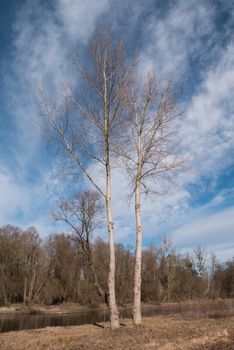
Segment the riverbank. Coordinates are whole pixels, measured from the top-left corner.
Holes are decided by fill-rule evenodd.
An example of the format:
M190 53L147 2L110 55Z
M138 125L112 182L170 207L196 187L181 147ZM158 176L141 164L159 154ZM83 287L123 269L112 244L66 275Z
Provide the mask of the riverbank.
M104 329L93 325L48 328L37 330L33 330L5 333L0 334L0 350L27 350L25 349L43 350L47 349L54 350L107 350L111 349L120 350L140 350L144 349L151 350L155 349L166 350L234 350L234 317L216 318L185 319L178 315L176 316L166 316L146 317L142 326L137 327L133 326L131 320L124 320L124 326L117 330L111 330L108 323L103 323Z
M186 314L211 316L215 314L234 314L234 299L220 299L212 300L200 299L191 301L156 304L142 303L142 309L146 311L148 310L152 310L154 314ZM27 306L23 304L13 304L6 306L0 306L0 316L3 315L37 314L54 315L76 314L80 312L88 312L96 310L104 311L108 312L108 307L104 304L100 304L95 307L73 303L63 303L56 305L42 305L34 304ZM120 314L125 310L131 310L131 304L119 306Z
M61 303L63 304L53 305L43 305L33 304L26 306L28 305L20 304L13 304L6 306L1 306L0 309L0 315L3 314L35 314L33 313L42 314L58 315L67 314L75 314L81 312L86 312L92 310L98 309L99 310L103 310L107 309L106 305L102 304L98 305L97 308L90 307L85 305L81 305L76 303Z

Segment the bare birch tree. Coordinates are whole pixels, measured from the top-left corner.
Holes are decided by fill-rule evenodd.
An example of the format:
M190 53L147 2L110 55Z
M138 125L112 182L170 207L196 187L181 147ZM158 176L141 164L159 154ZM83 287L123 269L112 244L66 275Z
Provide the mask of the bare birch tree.
M89 42L87 49L87 56L83 65L78 57L74 57L74 64L78 71L80 80L75 93L66 87L66 94L63 104L49 103L43 92L40 113L46 121L47 129L54 137L53 139L60 145L63 152L72 162L72 166L78 167L94 187L102 196L105 200L107 224L109 239L109 273L108 278L109 300L109 304L111 327L115 328L119 327L119 313L117 307L115 293L115 256L114 233L114 226L112 214L111 195L111 181L112 155L114 140L119 138L124 127L124 116L123 91L129 83L131 75L131 69L128 63L124 50L123 44L115 39L110 33L104 33L97 29ZM105 178L105 182L104 189L98 182L89 169L90 162L99 166Z
M173 133L171 128L172 123L179 114L176 107L175 94L174 96L172 82L168 81L166 87L162 88L159 82L154 74L149 74L145 84L139 81L133 81L132 86L125 91L126 102L129 109L129 133L124 143L121 143L118 148L133 185L133 190L132 194L135 194L136 245L135 260L134 285L133 318L134 325L142 323L141 312L141 271L142 249L142 233L141 210L141 195L143 191L146 195L150 192L155 192L152 182L155 178L164 175L169 177L172 171L178 167L179 163L173 155L170 147Z

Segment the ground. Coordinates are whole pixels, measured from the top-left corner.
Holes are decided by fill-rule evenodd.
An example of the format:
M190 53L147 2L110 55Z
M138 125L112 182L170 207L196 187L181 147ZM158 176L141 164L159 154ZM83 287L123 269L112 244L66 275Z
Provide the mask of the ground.
M109 328L109 324L104 324L104 329L93 325L47 328L43 329L4 333L0 334L0 349L3 350L62 350L133 350L215 350L234 350L234 316L224 317L225 316L211 318L207 317L189 318L178 315L172 316L164 316L146 317L142 326L133 326L131 320L124 320L124 325L119 329L114 331Z

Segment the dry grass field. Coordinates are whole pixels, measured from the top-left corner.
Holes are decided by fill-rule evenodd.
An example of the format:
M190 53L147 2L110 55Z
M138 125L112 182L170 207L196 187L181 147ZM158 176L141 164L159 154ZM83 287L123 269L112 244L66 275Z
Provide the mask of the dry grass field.
M118 330L110 330L108 323L104 324L104 329L93 325L47 328L43 329L4 333L0 334L0 349L3 350L70 350L128 350L132 349L136 350L140 350L144 349L149 350L216 350L234 350L234 316L210 318L206 317L193 319L184 317L177 315L172 316L167 316L145 317L143 326L133 327L131 320L125 320L125 326L121 326Z

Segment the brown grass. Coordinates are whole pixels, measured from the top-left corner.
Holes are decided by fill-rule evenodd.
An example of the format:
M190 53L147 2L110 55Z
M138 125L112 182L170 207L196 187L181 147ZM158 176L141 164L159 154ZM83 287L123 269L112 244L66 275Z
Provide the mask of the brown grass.
M135 328L130 320L125 320L126 326L114 331L110 329L107 323L104 329L91 325L49 328L16 332L4 333L0 334L0 349L3 350L67 350L127 350L131 349L138 350L197 350L234 350L234 317L218 318L214 318L186 319L179 316L160 316L156 317L148 317L144 319L144 325Z

